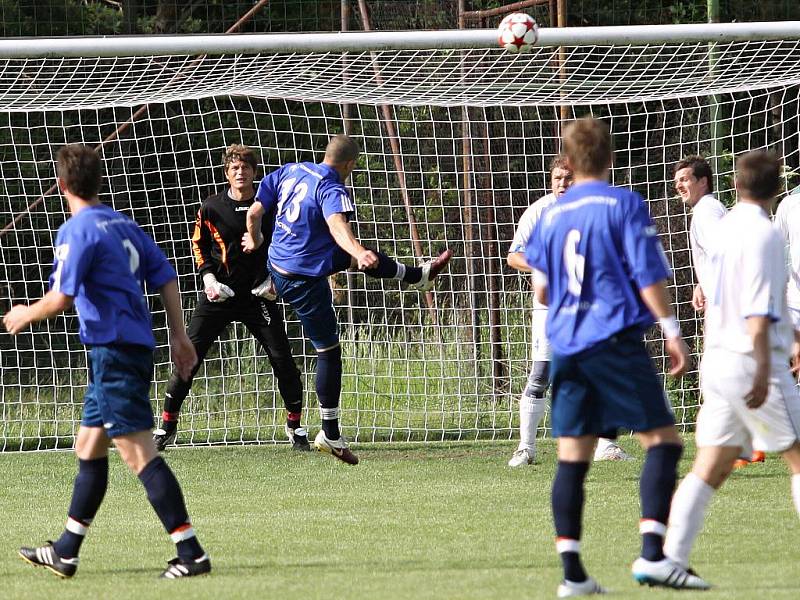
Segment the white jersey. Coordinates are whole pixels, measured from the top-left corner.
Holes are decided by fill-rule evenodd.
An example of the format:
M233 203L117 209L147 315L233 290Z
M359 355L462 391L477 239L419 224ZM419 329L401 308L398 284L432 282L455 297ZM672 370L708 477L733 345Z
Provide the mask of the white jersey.
M777 209L775 216L775 225L783 236L787 249L789 273L789 280L787 288L787 304L791 309L800 310L800 193L793 193L782 200Z
M556 196L551 193L542 197L527 208L521 217L509 249L509 253L525 252L527 244L545 208L556 202ZM534 309L532 321L533 361L550 361L550 347L545 332L545 327L547 315L547 306L541 304L534 298Z
M739 202L719 223L717 241L712 245L708 271L711 299L706 308L705 339L705 351L720 349L743 354L753 354L753 345L746 326L746 319L751 316L768 316L772 322L769 331L770 346L773 356L785 361L789 356L793 333L785 299L787 279L784 241L764 210L755 204Z
M710 287L707 282L709 257L713 241L717 233L719 222L729 211L711 194L702 196L692 209L692 218L690 228L690 241L693 263L697 279L707 298L709 298Z

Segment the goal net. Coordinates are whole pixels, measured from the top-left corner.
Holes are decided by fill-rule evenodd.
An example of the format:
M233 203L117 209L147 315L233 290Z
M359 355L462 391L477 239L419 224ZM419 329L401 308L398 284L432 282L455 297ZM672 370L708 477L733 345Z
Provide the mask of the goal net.
M519 396L529 371L531 290L528 280L507 268L505 259L518 217L531 202L548 192L548 163L557 152L563 121L586 114L607 119L616 145L612 183L634 188L647 198L675 274L670 287L680 321L697 358L701 325L689 302L695 280L688 245L689 214L672 189L672 164L689 153L707 156L715 168L714 187L721 200L732 204L732 158L745 150L768 147L779 151L787 166L787 186L792 186L799 153L800 28L784 23L736 29L731 26L541 30L540 44L529 54L513 55L495 47L493 31L341 34L89 40L39 40L29 47L19 40L0 48L0 180L4 189L0 201L0 313L46 292L55 232L69 215L54 188L54 154L63 143L101 145L106 174L101 200L134 218L154 238L178 270L187 320L200 292L189 241L200 200L223 189L222 150L231 143L249 144L261 154L261 175L288 161L320 160L328 137L345 131L357 137L364 151L350 183L357 206L356 231L363 243L413 264L450 247L456 256L435 291L428 296L356 273L339 274L333 286L345 354L341 418L345 434L356 442L510 438L516 433ZM79 423L86 376L86 353L77 338L76 315L69 313L15 337L0 334L0 449L9 450L71 447ZM182 412L178 443L187 445L283 442L284 409L264 351L238 323L223 334L200 370ZM316 430L319 420L313 382L314 356L293 313L287 309L287 326L306 389L304 422ZM696 365L685 379L664 382L680 425L691 428L699 401ZM152 402L158 415L170 370L164 313L154 300L154 324L158 344ZM666 366L662 341L655 331L648 337L658 366Z

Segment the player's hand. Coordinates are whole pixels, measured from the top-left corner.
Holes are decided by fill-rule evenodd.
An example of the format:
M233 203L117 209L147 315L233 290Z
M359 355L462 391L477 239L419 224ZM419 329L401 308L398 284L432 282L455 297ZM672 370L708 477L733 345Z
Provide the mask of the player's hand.
M665 347L670 359L670 370L669 374L674 377L680 377L687 371L689 363L689 351L687 346L681 337L674 337L666 340Z
M8 313L3 317L3 323L7 332L12 335L16 335L27 329L31 322L29 315L29 305L19 304L18 305L12 306Z
M792 345L790 361L791 372L797 377L800 378L800 342L794 341Z
M197 362L197 355L194 347L185 330L175 333L170 334L171 357L176 369L178 375L183 381L187 381L191 375L192 370Z
M256 296L261 297L269 301L275 301L278 296L272 277L268 275L264 281L255 288L251 290L251 293Z
M767 398L769 387L769 366L762 367L758 366L753 379L753 385L751 389L745 396L745 401L748 408L753 409L757 409L763 405Z
M209 301L216 303L223 302L229 298L233 297L235 294L231 288L224 284L214 280L210 285L206 286L204 290Z
M263 244L264 240L263 234L259 232L257 237L255 239L250 236L249 232L245 232L242 238L241 245L244 253L251 253L257 249Z
M706 297L700 285L699 284L694 287L691 303L694 309L698 312L704 312L706 305Z
M357 268L360 270L370 269L375 267L378 265L379 259L377 255L373 251L365 249L356 256Z

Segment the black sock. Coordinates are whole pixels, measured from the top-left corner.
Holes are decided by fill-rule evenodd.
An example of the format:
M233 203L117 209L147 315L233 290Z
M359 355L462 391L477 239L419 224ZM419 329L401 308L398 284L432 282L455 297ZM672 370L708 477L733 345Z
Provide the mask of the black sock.
M413 284L418 283L422 277L422 269L419 267L411 267L398 262L382 252L372 251L378 256L379 262L374 268L365 270L364 273L372 277L398 279L406 283Z
M301 425L301 412L287 412L287 416L286 420L287 426L291 429L298 429Z
M318 353L316 379L315 383L322 416L322 428L327 438L333 440L338 440L341 436L339 428L339 405L341 389L342 368L341 347L337 347Z
M642 558L653 561L663 560L663 542L669 515L670 505L677 478L677 465L682 453L682 445L664 443L650 447L647 452L640 479L640 496L642 511L642 519L640 523L640 531L642 535Z
M104 457L92 460L79 460L79 469L75 479L72 497L68 515L67 527L60 537L53 545L56 554L63 558L72 558L77 557L88 528L95 516L103 500L108 485L108 457Z
M190 522L180 487L176 478L164 460L160 456L155 458L139 473L139 477L146 490L147 497L166 530L170 535L177 548L178 556L183 560L190 560L198 558L204 553L195 535Z
M552 486L551 500L557 538L557 548L562 561L565 579L577 583L585 581L587 576L580 559L579 548L582 524L582 515L584 500L584 481L589 468L589 462L573 462L559 461L556 474Z

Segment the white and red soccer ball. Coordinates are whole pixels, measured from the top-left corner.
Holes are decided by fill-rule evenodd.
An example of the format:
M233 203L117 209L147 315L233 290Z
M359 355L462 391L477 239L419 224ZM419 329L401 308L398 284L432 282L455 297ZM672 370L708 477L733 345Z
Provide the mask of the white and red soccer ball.
M534 19L530 16L524 13L514 13L505 17L501 22L498 29L498 36L499 45L508 51L514 53L530 51L532 45L536 42L538 35L538 28Z

